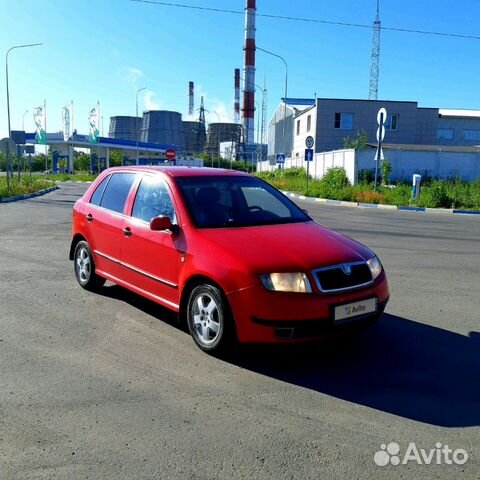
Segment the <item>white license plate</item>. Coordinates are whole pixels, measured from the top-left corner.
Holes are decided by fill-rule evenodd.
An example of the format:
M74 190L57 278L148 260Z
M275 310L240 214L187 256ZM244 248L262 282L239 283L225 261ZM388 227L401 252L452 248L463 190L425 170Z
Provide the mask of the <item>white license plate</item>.
M350 303L335 307L334 314L334 320L337 321L343 320L373 313L377 312L377 300L378 299L374 298L367 299Z

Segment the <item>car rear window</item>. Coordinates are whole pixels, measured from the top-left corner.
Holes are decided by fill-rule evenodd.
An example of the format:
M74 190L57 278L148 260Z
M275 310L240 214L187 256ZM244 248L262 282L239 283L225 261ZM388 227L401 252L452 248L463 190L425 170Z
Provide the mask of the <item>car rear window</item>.
M136 173L114 173L111 177L103 193L100 205L102 207L119 213L123 212L125 204L127 198L136 176Z
M99 206L106 186L110 178L110 175L109 175L103 179L97 187L91 197L90 202L91 204Z

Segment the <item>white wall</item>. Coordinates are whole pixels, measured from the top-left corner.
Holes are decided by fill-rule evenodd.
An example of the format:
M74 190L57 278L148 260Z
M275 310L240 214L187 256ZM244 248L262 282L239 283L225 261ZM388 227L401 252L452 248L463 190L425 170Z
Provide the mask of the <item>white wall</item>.
M341 167L345 168L348 177L351 183L355 183L355 179L357 172L355 162L355 149L347 149L343 150L338 150L330 152L314 153L314 159L309 166L309 173L314 178L321 179L330 168L335 167ZM307 169L307 162L304 161L304 154L300 157L287 158L284 167L285 168L299 167ZM279 167L276 165L272 165L267 161L263 162L258 162L257 171L275 171Z
M423 174L426 170L430 176L443 179L457 177L466 180L480 179L480 152L460 152L421 150L390 150L384 150L384 155L392 164L391 181L404 179L410 181L414 173ZM318 153L314 154L314 161L310 162L309 171L311 176L318 179L322 178L330 167L344 167L351 184L357 184L358 174L361 170L373 170L375 166L375 149L357 151L350 149ZM303 156L287 158L283 168L290 168L295 167L308 168ZM278 170L278 165L271 165L268 161L258 163L257 172Z
M461 152L418 150L390 150L384 150L384 155L392 164L391 181L405 179L409 181L414 173L422 173L426 170L430 176L446 179L446 178L459 177L465 180L471 180L480 178L480 152ZM358 151L356 156L357 160L357 172L366 169L375 169L375 164L374 160L375 150L368 150Z

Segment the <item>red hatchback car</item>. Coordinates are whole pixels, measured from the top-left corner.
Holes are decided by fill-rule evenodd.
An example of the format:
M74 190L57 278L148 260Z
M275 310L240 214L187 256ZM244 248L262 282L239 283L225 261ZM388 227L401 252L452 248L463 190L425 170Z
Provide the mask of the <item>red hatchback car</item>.
M73 212L73 233L70 255L78 283L85 289L96 290L109 280L177 312L186 323L195 342L202 350L214 352L223 348L231 341L268 343L304 341L365 325L381 316L389 297L387 279L381 263L372 251L353 240L318 224L286 196L262 180L244 173L218 169L179 167L119 167L105 170L76 203Z

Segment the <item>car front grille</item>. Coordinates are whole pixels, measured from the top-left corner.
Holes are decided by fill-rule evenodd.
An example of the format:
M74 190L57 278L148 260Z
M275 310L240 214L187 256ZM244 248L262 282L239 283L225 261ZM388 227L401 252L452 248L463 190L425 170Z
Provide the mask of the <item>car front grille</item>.
M369 285L373 282L370 269L366 262L355 262L325 267L317 269L312 272L318 287L323 292L333 292L358 288Z

